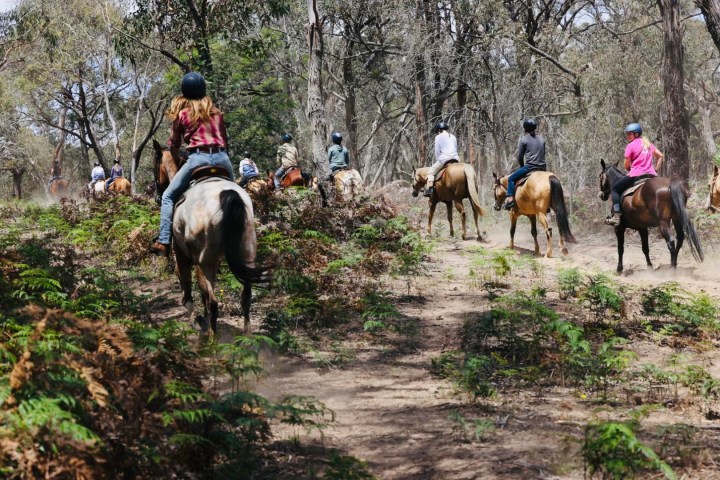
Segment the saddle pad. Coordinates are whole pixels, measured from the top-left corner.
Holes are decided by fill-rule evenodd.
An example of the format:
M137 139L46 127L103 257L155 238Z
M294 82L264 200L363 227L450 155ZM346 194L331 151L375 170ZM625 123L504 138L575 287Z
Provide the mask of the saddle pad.
M649 178L644 178L637 181L636 182L633 186L625 190L622 195L621 198L631 195L641 187Z
M435 181L437 181L441 179L444 174L446 169L449 165L459 163L459 161L457 160L450 160L444 164L438 172L435 177Z

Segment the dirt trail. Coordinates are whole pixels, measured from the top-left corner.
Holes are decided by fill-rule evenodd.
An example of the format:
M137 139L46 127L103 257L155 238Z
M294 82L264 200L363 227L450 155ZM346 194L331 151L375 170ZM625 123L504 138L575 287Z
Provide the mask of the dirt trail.
M470 287L467 275L471 249L479 244L471 241L454 242L446 238L446 231L441 227L427 277L417 279L417 292L428 300L424 302L415 297L397 304L401 314L419 319L421 330L419 345L411 352L389 351L378 345L357 345L356 358L341 369L320 370L302 359L276 358L270 362L268 378L258 386L258 392L275 400L282 394L310 395L323 402L337 414L337 422L325 432L323 443L368 462L372 473L382 479L583 478L577 438L582 436L582 427L592 416L592 407L577 401L572 390L556 388L538 395L527 393L515 398L502 398L481 408L468 406L468 400L457 394L449 382L430 375L430 362L444 351L459 348L460 330L466 318L487 307L481 291ZM651 258L660 269L647 270L636 234L626 239L625 275L619 280L630 284L645 283L657 284L672 280L680 281L685 288L720 296L720 275L714 268L719 257L711 245L706 244L706 264L696 264L685 247L680 258L681 269L668 269L669 255L663 240L651 237ZM614 237L610 228L594 236L578 235L579 244L572 245L568 258L539 259L547 278L555 279L556 269L574 266L613 274L617 259ZM484 443L465 443L449 416L454 410L473 418L481 417L495 422L498 430ZM502 221L492 226L485 248L503 248L508 242L508 232ZM518 255L529 255L532 242L525 223L518 226ZM291 429L278 429L275 434L281 439L299 433ZM403 292L403 286L398 283L396 291ZM541 239L541 252L546 243Z

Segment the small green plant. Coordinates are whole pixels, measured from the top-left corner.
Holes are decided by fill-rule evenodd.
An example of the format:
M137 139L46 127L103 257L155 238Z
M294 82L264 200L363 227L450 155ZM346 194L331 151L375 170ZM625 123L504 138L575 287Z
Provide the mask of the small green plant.
M564 299L576 297L583 282L583 278L578 268L571 268L567 269L560 269L557 275L560 294L560 298Z
M475 441L476 442L481 442L485 440L487 436L495 431L495 424L493 421L486 419L469 419L465 417L457 410L452 410L448 417L448 418L458 426L452 429L459 432L461 441L468 443Z
M587 301L591 309L595 314L598 319L604 318L607 311L614 313L620 313L623 306L623 298L618 291L620 286L604 274L597 274L588 277L588 284L583 294L582 298Z
M323 473L323 480L373 480L376 478L370 473L367 463L352 456L341 455L335 452L331 456Z
M635 477L637 473L646 470L660 471L667 479L673 480L677 478L675 474L668 464L661 460L653 450L639 441L631 425L625 423L611 422L604 422L590 425L586 428L584 444L582 450L586 470L592 479L597 472L604 478L616 480Z

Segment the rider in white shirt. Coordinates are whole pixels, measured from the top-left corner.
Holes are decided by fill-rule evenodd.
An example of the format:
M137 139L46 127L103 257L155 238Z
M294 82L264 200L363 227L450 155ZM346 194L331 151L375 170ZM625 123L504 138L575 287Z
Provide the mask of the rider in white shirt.
M248 181L259 176L259 172L258 168L255 163L251 158L250 152L244 152L244 157L239 164L239 170L242 176L242 179L239 184L243 188L247 185Z
M434 150L435 156L435 163L430 168L427 175L427 188L424 195L426 197L431 197L434 192L434 184L435 176L440 169L447 163L451 161L458 161L459 158L457 146L457 140L455 136L448 132L448 125L442 121L435 126L435 131L438 132L435 138L435 146Z
M94 186L98 181L105 180L105 172L104 170L98 161L96 161L92 170L91 175L92 180L87 187L92 190Z

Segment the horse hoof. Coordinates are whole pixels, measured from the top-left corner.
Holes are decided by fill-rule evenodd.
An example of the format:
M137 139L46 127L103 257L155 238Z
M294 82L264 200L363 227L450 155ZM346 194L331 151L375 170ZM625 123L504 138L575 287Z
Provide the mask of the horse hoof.
M207 321L204 316L200 315L199 315L197 316L196 316L195 320L198 324L200 326L201 330L202 333L206 333L209 329L209 325Z
M567 248L563 248L562 250L562 254L564 255L568 255L569 253L568 249Z

